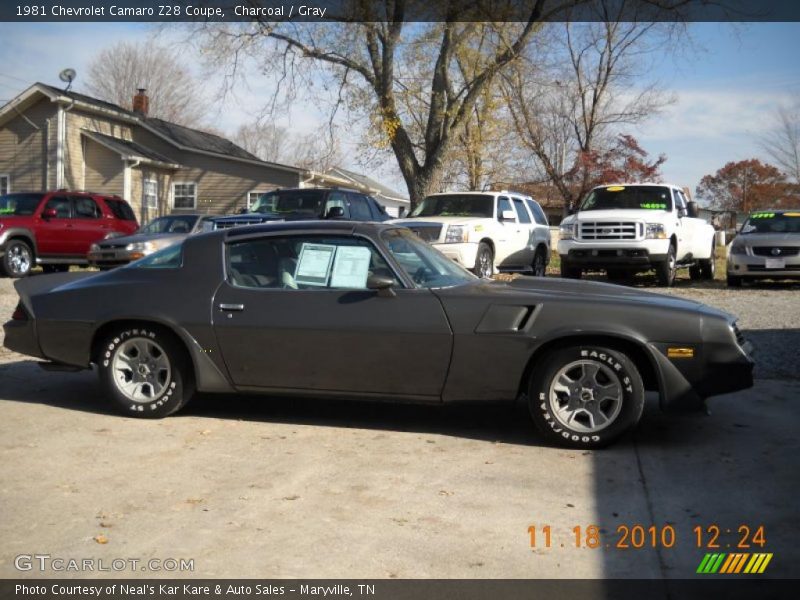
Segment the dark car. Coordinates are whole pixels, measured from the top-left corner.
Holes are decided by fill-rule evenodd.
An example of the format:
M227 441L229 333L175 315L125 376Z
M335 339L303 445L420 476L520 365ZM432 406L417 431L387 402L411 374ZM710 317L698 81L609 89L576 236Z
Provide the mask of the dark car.
M6 348L50 361L46 367L61 369L98 367L102 383L112 403L127 416L164 417L183 407L195 392L252 392L352 398L388 398L433 403L527 400L534 421L546 439L575 447L602 447L633 427L642 415L645 390L657 392L663 409L702 409L706 397L751 387L753 364L732 316L695 302L601 283L526 277L504 283L478 279L407 230L393 225L331 221L275 224L231 229L194 236L122 268L99 274L67 273L16 282L20 303L4 327Z
M220 217L214 220L214 228L219 229L277 221L291 221L329 219L341 219L370 222L383 222L391 218L380 204L372 197L352 190L337 188L296 188L276 190L263 194L247 212L232 216Z
M139 227L135 215L127 202L116 196L101 194L60 190L51 192L30 192L12 193L0 196L0 272L11 277L25 277L36 264L41 265L46 272L67 271L70 265L88 265L87 257L91 244L108 237L133 233Z
M123 265L148 255L158 250L183 240L188 235L210 230L213 226L214 216L199 214L173 214L154 219L131 235L110 238L99 241L91 245L88 255L88 263L103 270Z

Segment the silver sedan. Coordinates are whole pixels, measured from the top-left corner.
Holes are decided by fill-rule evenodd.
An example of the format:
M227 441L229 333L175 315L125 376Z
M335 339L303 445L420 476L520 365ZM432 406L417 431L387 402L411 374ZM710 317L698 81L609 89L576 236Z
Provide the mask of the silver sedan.
M750 281L764 279L800 279L800 209L794 210L775 210L754 212L749 215L740 232L728 248L727 269L727 284L732 287L740 287L745 280Z

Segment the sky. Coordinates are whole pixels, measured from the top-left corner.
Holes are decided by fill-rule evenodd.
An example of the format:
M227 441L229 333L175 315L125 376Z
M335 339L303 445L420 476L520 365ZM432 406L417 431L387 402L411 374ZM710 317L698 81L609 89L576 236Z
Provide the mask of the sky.
M777 105L800 101L800 69L796 64L800 51L800 23L757 23L751 24L695 23L690 25L686 51L658 58L648 71L648 78L676 97L676 101L661 113L630 131L652 156L666 154L667 160L662 169L666 181L694 189L703 175L712 173L728 162L754 157L769 160L758 142L758 137L770 123ZM75 68L78 74L73 89L82 92L81 75L99 50L122 40L146 43L154 33L153 27L145 24L83 23L0 23L0 101L6 102L37 80L59 86L58 73L66 67ZM240 125L254 120L269 92L269 84L254 70L247 87L241 86L221 105L210 109L210 121L216 129L232 134ZM327 113L308 95L279 118L279 124L302 133L315 132L327 126ZM340 138L347 168L369 173L401 192L406 191L393 157L389 155L381 168L365 167L358 163L355 140L344 132ZM182 44L184 32L176 30L159 33L168 43ZM209 89L218 87L218 77L207 78Z

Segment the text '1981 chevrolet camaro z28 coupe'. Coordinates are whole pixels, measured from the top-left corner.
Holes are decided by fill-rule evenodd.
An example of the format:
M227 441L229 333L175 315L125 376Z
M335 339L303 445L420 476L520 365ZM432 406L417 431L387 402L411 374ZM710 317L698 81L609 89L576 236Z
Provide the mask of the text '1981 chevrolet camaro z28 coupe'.
M4 327L6 348L46 360L45 368L97 368L108 397L125 415L163 418L184 406L195 392L246 392L353 398L384 398L433 403L527 400L534 423L548 441L578 448L602 447L634 427L642 414L646 390L658 392L662 409L703 409L705 397L751 387L753 364L732 316L695 302L602 283L544 278L521 278L506 283L477 279L401 226L329 221L258 225L197 235L112 272L55 274L18 281L19 306Z

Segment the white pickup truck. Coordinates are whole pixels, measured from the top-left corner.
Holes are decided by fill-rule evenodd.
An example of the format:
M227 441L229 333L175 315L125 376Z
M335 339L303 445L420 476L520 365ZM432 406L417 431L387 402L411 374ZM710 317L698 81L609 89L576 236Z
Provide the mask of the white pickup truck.
M611 280L624 280L639 271L654 269L660 286L672 286L678 267L689 267L691 279L713 279L715 272L715 233L712 226L697 216L697 205L687 199L682 189L674 185L650 183L597 186L585 197L575 214L569 216L561 223L558 250L561 261L561 276L569 278L580 278L584 270L605 270Z

